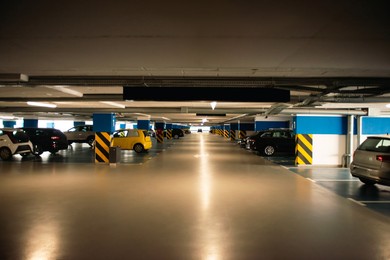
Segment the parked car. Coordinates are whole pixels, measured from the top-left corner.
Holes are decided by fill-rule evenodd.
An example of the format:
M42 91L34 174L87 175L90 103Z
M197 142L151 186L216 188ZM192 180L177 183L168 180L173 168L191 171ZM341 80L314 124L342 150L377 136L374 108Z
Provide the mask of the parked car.
M266 156L272 156L277 153L281 153L291 155L295 154L295 145L296 147L295 135L291 129L270 129L265 131L261 131L247 139L247 148L257 151Z
M175 139L179 139L180 137L184 137L184 131L181 129L175 128L173 129L172 130L172 137Z
M67 138L63 132L57 129L51 128L21 128L29 137L33 145L32 153L35 155L41 155L43 152L48 151L53 154L57 153L60 149L61 150L67 149L68 145L68 141Z
M3 128L0 131L0 158L3 160L10 160L14 154L19 154L24 157L31 153L33 147L31 142L29 139L28 135L19 129Z
M353 160L350 166L350 171L353 176L358 178L364 183L370 185L377 184L381 184L385 185L390 186L390 137L376 137L368 137L355 151L353 156Z
M80 125L71 128L68 130L64 132L68 140L68 144L77 143L88 143L91 147L94 145L95 137L95 133L93 130L93 125Z
M148 150L152 148L152 143L150 135L149 136L148 131L144 130L136 129L122 129L113 133L113 137L111 142L111 146L115 146L119 147L124 150L133 150L138 153L140 153Z

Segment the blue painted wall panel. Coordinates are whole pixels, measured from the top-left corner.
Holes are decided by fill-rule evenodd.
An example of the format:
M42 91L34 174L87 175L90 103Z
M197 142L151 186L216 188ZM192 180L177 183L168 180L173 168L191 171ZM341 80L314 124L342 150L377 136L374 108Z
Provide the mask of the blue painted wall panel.
M295 116L294 119L296 129L294 130L298 134L328 134L345 135L347 132L347 124L348 120L347 117L343 117L337 116L339 117L317 116Z
M289 128L290 121L256 121L255 124L255 131L258 131L267 130L271 128Z
M240 123L240 130L247 131L254 131L255 127L255 124L253 123Z
M363 117L362 120L362 134L366 135L381 134L386 134L390 133L390 118L369 117L368 117Z

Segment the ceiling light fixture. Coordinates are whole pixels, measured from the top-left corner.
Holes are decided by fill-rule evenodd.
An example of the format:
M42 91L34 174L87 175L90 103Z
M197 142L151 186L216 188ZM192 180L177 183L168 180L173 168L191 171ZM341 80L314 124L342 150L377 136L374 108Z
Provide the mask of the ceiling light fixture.
M78 97L83 97L83 93L80 92L75 90L70 89L64 86L46 86L46 88L54 89L55 90L68 94Z
M56 108L57 106L58 105L48 103L36 102L28 101L27 104L31 106L45 107L52 108Z
M214 110L217 104L217 103L218 102L214 101L210 103L210 105L212 109L213 110Z
M99 102L105 104L120 108L124 108L122 109L126 108L126 106L115 102L105 101L103 101Z

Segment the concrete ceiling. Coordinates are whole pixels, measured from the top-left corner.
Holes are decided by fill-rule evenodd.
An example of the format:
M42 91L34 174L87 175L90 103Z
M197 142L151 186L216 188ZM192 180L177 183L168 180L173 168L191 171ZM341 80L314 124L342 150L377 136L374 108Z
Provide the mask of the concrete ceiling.
M129 120L148 114L154 120L166 120L174 122L195 123L202 121L195 113L202 112L226 113L225 117L209 118L211 123L220 123L234 118L262 114L274 107L305 110L326 109L358 110L369 107L381 114L390 114L390 109L384 106L390 102L390 17L388 13L388 1L343 0L339 1L230 1L34 1L21 0L17 1L1 1L0 9L0 115L58 117L58 113L74 118L89 117L93 111L100 112L112 111ZM138 85L144 85L146 92L149 85L168 86L172 84L208 87L208 84L256 87L271 87L291 90L291 102L287 104L261 103L242 103L221 102L213 112L208 102L130 102L121 99L122 86ZM55 102L57 109L34 108L25 104L27 100ZM65 93L63 89L71 89L82 93L83 97ZM121 109L99 101L113 101L126 107ZM28 80L13 77L20 74L28 75ZM13 74L11 81L8 74Z

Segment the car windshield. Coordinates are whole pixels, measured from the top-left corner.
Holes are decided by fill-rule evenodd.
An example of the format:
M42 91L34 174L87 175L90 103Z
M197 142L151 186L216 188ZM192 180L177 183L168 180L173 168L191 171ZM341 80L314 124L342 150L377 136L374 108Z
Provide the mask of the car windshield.
M376 152L390 152L390 140L388 139L372 138L368 138L360 145L359 150L371 151Z

